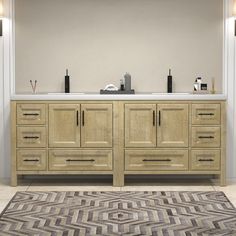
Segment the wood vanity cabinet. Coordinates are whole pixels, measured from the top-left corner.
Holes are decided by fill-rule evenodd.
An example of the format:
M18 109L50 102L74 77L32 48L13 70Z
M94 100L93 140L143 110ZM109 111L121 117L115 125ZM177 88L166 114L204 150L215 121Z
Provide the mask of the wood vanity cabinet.
M124 107L124 120L125 124L124 137L124 160L123 167L124 175L156 174L160 175L165 174L186 174L191 175L198 174L207 175L212 174L220 177L221 186L225 185L225 103L222 101L170 101L145 102L125 102Z
M100 102L93 103L89 102L70 102L46 101L42 102L32 101L11 102L12 132L12 186L17 185L17 175L41 174L39 175L56 174L113 174L113 115L112 102L108 103Z
M113 186L124 186L126 175L144 175L148 174L167 175L210 175L219 177L221 186L225 185L225 168L226 164L225 149L226 124L225 119L225 101L216 100L204 101L137 101L133 100L127 101L24 101L11 101L12 153L12 178L11 182L13 186L17 186L17 179L19 175L94 174L108 174L113 175Z

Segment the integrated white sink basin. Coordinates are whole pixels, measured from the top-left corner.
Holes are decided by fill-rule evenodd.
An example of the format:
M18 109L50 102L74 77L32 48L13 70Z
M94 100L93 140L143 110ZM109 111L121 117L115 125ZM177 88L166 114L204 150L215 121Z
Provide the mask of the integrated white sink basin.
M47 93L50 95L81 95L86 94L81 92L75 93L59 93L53 92L51 93Z
M188 95L191 93L163 93L162 93L155 92L151 94L155 95Z

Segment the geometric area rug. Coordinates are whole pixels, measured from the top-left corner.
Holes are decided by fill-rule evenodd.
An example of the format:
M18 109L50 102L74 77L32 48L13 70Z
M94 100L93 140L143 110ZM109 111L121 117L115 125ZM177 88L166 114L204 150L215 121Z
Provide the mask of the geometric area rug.
M92 235L112 236L113 235L137 235L178 236L201 236L236 235L236 211L223 192L202 192L198 191L194 192L186 191L177 192L167 191L148 191L122 192L100 191L81 191L76 192L72 191L64 192L52 191L50 192L17 192L0 216L0 235L16 236L27 235L53 236Z

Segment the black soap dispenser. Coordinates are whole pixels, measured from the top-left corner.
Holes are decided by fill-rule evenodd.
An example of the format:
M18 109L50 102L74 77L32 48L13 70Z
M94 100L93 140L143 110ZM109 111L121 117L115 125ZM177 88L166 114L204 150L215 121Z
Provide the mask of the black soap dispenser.
M70 76L68 74L68 69L66 69L65 82L65 93L70 93Z
M172 93L172 80L171 69L169 69L169 75L167 77L167 91L168 93Z

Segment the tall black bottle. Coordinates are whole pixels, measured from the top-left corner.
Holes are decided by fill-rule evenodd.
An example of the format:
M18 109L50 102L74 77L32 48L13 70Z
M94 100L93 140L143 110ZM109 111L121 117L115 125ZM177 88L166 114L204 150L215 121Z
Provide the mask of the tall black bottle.
M65 82L65 93L70 93L70 78L68 74L68 69L66 69Z
M169 75L167 77L167 91L168 93L172 93L172 80L171 69L169 69Z

